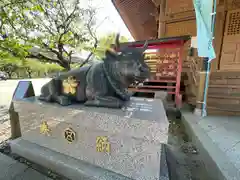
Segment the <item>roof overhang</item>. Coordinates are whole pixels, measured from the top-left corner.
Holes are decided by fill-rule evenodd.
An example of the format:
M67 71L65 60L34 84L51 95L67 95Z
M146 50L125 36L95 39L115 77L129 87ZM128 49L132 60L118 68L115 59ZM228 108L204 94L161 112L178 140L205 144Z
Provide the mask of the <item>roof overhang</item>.
M148 49L155 49L168 48L173 48L183 46L184 43L191 39L191 36L178 36L178 37L160 38L158 39L148 40ZM146 41L134 41L136 42L131 42L121 43L120 45L120 49L122 48L131 47L135 48L139 48L143 47Z
M146 40L158 38L157 37L158 28L156 18L156 14L158 14L158 9L156 5L154 4L152 0L112 0L112 2L115 7L126 25L134 39L137 40Z

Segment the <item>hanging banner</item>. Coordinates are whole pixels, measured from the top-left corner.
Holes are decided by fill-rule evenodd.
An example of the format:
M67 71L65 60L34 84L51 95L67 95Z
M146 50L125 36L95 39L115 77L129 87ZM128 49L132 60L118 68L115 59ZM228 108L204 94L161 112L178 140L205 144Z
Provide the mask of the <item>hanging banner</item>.
M216 56L214 48L212 42L213 37L212 32L212 18L213 4L213 0L193 0L193 2L195 10L197 26L197 40L198 52L198 56L203 57L208 57L209 59L209 61L216 58Z

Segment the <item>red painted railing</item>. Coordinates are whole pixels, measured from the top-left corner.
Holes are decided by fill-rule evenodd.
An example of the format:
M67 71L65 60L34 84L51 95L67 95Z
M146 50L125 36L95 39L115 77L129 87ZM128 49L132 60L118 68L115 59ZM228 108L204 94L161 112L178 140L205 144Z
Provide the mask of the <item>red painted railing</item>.
M140 86L133 86L129 87L129 91L136 92L153 93L157 91L162 91L164 90L171 94L175 95L175 103L177 107L180 107L182 103L182 95L180 94L181 72L182 72L183 54L184 43L186 42L186 39L181 39L180 36L177 40L167 39L164 41L160 39L159 40L153 40L153 43L149 42L148 49L156 49L156 52L145 53L147 57L154 55L154 61L148 58L144 59L151 69L151 78L146 81ZM124 43L124 46L133 47L142 47L144 43L144 42L128 43ZM148 61L151 60L151 62Z

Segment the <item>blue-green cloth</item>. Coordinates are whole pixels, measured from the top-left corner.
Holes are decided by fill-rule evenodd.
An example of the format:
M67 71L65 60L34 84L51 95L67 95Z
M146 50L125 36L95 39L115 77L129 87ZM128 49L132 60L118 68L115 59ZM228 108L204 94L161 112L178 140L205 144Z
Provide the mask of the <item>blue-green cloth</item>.
M216 58L215 50L214 50L212 42L212 16L211 14L213 10L213 0L193 0L193 2L195 10L197 26L197 38L198 52L198 56L203 57L208 57L210 61L211 60Z

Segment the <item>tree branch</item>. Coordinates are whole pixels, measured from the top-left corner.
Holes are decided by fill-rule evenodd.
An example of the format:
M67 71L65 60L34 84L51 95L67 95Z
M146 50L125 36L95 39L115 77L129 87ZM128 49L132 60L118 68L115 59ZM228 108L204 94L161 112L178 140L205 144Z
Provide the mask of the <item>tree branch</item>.
M17 57L18 56L16 52L15 52L11 49L1 46L0 45L0 49L4 50L2 51L7 51L8 52L14 56Z
M1 10L5 15L8 20L9 23L12 28L16 31L16 30L15 26L14 26L12 21L9 19L8 15L4 9L5 8L1 8Z
M91 52L86 59L79 67L81 67L88 63L90 59L93 54L93 52ZM94 48L95 50L97 47L98 41L95 41Z
M25 3L28 1L26 0L18 0L20 1L16 1L5 4L2 6L0 8L5 8L5 7L15 4L13 5L18 4Z
M67 12L67 10L64 5L63 5L62 0L58 0L58 3L60 5L60 9L64 15L65 17L65 14L66 14L66 16L69 16L68 12ZM64 14L64 13L66 13ZM65 11L65 12L64 11Z
M75 19L75 15L74 14L77 9L78 3L79 5L79 0L77 0L75 4L75 6L73 10L63 23L62 25L63 25L64 30L63 35L67 33L69 26L71 23L73 19L74 17Z
M58 55L60 53L58 51L53 49L54 48L50 48L47 44L43 43L44 47L46 48L55 54Z
M30 54L27 56L25 57L28 58L35 58L40 60L44 60L50 62L56 63L60 64L61 62L58 61L58 60L47 57L39 53L38 55Z
M95 40L94 46L94 50L90 53L86 59L80 66L81 67L85 65L87 62L88 64L88 62L93 54L93 52L97 47L98 43L98 39L97 38L95 34L94 36L94 32L93 34L90 24L92 23L94 17L94 13L89 11L91 16L90 17L90 18L87 24L87 28L89 32L91 37Z

